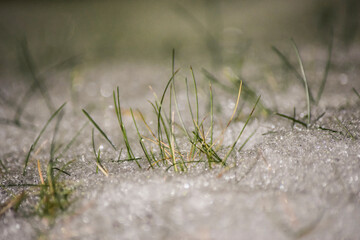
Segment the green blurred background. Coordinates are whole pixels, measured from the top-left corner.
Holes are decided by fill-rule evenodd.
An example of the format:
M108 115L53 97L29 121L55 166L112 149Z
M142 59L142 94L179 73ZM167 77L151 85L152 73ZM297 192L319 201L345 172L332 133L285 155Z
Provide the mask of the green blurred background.
M334 29L336 39L340 40L347 50L359 39L358 26L359 0L305 0L301 1L287 0L245 0L241 1L229 0L225 1L205 0L152 1L148 0L114 1L107 0L101 1L46 1L0 1L0 70L6 70L18 65L19 47L25 40L37 66L45 67L62 61L96 63L117 60L126 61L160 63L168 60L173 47L177 50L177 58L182 59L190 64L206 62L223 65L229 62L239 61L252 49L254 53L263 53L270 50L271 45L287 42L292 37L302 44L307 43L324 46L328 45L330 33Z

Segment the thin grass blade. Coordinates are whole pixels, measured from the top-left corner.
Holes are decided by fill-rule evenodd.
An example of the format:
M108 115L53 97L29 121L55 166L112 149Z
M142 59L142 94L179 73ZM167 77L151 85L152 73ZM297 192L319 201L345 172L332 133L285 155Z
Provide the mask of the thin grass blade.
M310 125L311 119L311 110L310 95L310 91L303 64L298 48L294 40L292 38L291 42L292 40L293 47L296 53L297 58L300 66L302 76L305 86L306 97L307 103L307 113L308 111L307 118L307 127L311 126Z
M85 109L82 109L82 110L85 115L95 127L108 142L113 148L114 150L118 150L117 149L110 139L108 137L106 134L99 126L94 120L87 112Z
M26 172L26 168L32 151L34 150L39 140L50 123L55 117L64 107L67 104L65 103L64 103L54 112L45 124L41 130L39 134L32 145L31 146L26 157L23 172L23 176L25 176Z

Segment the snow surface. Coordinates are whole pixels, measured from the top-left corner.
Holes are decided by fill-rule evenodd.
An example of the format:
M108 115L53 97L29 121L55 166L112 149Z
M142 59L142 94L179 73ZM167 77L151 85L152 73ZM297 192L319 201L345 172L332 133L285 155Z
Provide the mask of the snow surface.
M238 146L257 128L256 133L244 150L231 155L228 169L218 166L211 170L200 164L192 167L185 173L177 173L160 168L151 170L144 159L141 163L144 168L140 170L134 162L116 163L112 162L119 152L114 152L96 131L96 145L102 147L102 162L109 172L109 177L95 172L96 166L91 147L91 126L87 126L71 150L58 161L76 160L67 170L72 176L63 176L62 180L75 189L72 198L75 202L58 218L52 227L45 220L35 216L26 216L36 198L31 193L17 212L9 210L0 217L0 239L36 239L42 232L50 239L296 239L359 239L360 205L360 115L359 100L351 91L352 86L359 89L358 70L347 75L347 82L343 84L336 73L332 74L320 106L313 109L314 117L326 112L317 124L343 133L333 133L314 128L308 129L274 115L267 117L259 116L250 123ZM140 108L147 118L151 119L151 110L145 105L147 100L153 100L153 93L146 87L151 84L158 95L169 77L169 73L156 66L132 66L119 64L85 70L75 93L80 95L78 101L68 103L59 138L65 142L88 120L80 112L81 108L91 109L91 114L110 136L117 146L123 147L112 104L111 91L116 85L120 85L121 98L124 109L131 107ZM34 158L30 161L25 178L21 176L25 156L27 151L49 114L39 95L29 102L28 112L36 112L34 119L37 129L22 129L11 126L1 126L1 160L8 169L8 174L2 173L1 184L20 183L40 183ZM300 116L305 114L304 92L301 85L294 84L276 94L276 104L280 112L290 114L296 104ZM225 123L229 119L236 97L215 89L222 110L221 117L217 116L216 121ZM49 151L53 126L41 139L39 146L43 145L35 157L45 166L49 158ZM52 86L50 90L54 94L57 105L70 98L66 81ZM225 133L224 144L230 145L243 125L243 121L235 121ZM14 193L20 193L22 188L6 188L1 188L0 197L2 205ZM130 115L125 116L131 141L136 142L134 129L130 127ZM206 83L200 92L202 112L206 106ZM12 116L11 110L2 105L1 111L4 116ZM8 84L8 93L17 94L18 89ZM180 88L178 95L179 99L185 100L184 87ZM267 90L259 88L264 94L264 102L269 103L273 101L266 98ZM141 148L136 147L135 156L142 156ZM63 72L53 78L64 78ZM345 133L344 125L353 136ZM188 74L185 68L180 76ZM35 189L25 188L34 193ZM121 157L126 158L125 150ZM217 127L215 135L221 130Z

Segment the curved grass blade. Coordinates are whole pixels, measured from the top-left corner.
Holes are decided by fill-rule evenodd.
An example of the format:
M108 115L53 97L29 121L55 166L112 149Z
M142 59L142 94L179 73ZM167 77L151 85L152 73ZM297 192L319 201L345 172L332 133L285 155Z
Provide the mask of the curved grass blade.
M295 75L298 80L301 81L302 84L304 84L304 82L303 78L296 69L290 62L284 54L278 49L274 46L271 47L271 48L278 56L283 62ZM313 102L315 101L313 96L312 96L311 92L309 92L309 96L311 101ZM305 85L304 86L305 88Z
M360 95L358 91L354 88L352 88L353 91L358 97L360 100Z
M50 123L55 117L63 108L63 107L67 104L65 103L61 105L51 116L41 130L39 134L32 145L31 146L26 157L23 172L23 176L25 176L26 172L26 168L32 151L34 150L40 138L46 129L47 127Z
M292 39L291 39L293 46L294 49L296 53L300 67L302 76L305 86L306 97L307 103L307 113L308 111L307 118L307 127L309 127L311 120L311 113L310 96L310 92L306 76L304 68L300 54L297 46L294 40Z
M64 112L60 112L60 114L58 115L54 130L53 136L50 148L50 162L53 162L54 158L55 146L55 141L60 125L60 123L64 114L62 113Z
M113 148L114 150L118 150L117 149L115 146L105 133L98 125L93 119L86 111L87 110L83 109L82 110L85 115L96 128L103 136Z
M249 121L253 114L257 105L260 100L261 96L260 95L257 99L257 100L254 106L245 123L236 140L235 140L233 144L229 150L224 158L223 163L226 164L228 158L235 147L238 141L242 135L246 127L249 122Z
M0 158L0 164L3 169L4 169L5 173L9 172L8 171L7 167L5 166L1 160Z
M276 113L276 115L277 115L284 118L291 120L296 123L300 124L305 127L307 127L307 124L301 121L296 119L293 117L288 116L280 113Z
M163 93L159 104L155 110L157 110L156 112L157 116L158 128L158 139L159 143L158 144L160 148L160 152L162 157L164 158L163 149L162 151L161 144L162 140L161 127L162 109L162 107L166 92L173 80L175 76L179 71L179 68L178 71L177 69L169 80L165 88ZM168 139L170 138L167 135Z
M84 123L83 125L76 133L70 141L64 148L61 152L56 158L57 159L62 157L70 148L76 140L83 130L88 124L88 122Z
M115 107L115 110L120 128L123 135L123 137L127 150L129 159L135 159L130 143L129 143L127 134L125 126L123 122L122 117L120 101L119 87L117 87L117 91L116 94L114 90L113 94L113 98ZM136 162L139 168L141 168L141 165L140 165L137 160Z
M328 51L328 57L325 69L323 78L320 86L316 100L316 104L319 104L319 102L323 93L326 83L328 75L329 70L331 65L331 61L333 45L333 36L329 46Z
M250 135L244 142L240 147L238 150L239 153L245 146L249 140L253 137L257 130L254 130Z
M139 142L144 153L149 163L151 168L154 168L152 164L151 157L148 152L144 143L143 142L143 138L140 133L134 116L133 111L130 107L130 109L131 115L139 138Z

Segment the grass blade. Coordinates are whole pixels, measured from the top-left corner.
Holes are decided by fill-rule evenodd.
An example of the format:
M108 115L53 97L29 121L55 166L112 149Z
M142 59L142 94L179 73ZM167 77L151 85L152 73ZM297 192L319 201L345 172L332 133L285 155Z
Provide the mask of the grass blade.
M239 148L238 151L239 152L243 149L249 140L253 137L257 130L254 130L250 135Z
M310 96L310 91L309 89L307 80L304 68L300 54L297 46L294 40L292 38L291 42L292 40L293 47L296 53L300 67L303 81L304 81L305 90L306 94L307 106L307 110L308 114L307 115L307 127L309 127L311 120L311 113Z
M272 49L278 56L289 69L294 73L296 77L301 83L302 84L304 84L304 82L303 78L298 72L295 67L294 67L283 53L278 49L274 46L272 46ZM314 102L314 98L311 93L312 92L309 92L309 96L311 101ZM304 87L306 87L305 84Z
M32 145L31 146L26 157L23 172L23 176L25 176L26 172L26 168L32 151L34 150L40 138L46 129L47 127L54 118L63 108L66 104L67 103L64 103L54 112L45 124L41 130L39 134Z
M47 106L50 112L52 112L54 108L53 104L47 89L44 83L42 78L40 77L38 72L35 66L34 61L31 56L30 53L28 46L27 39L26 41L25 37L21 43L21 48L26 66L28 69L30 73L32 79L34 83L39 90L44 99Z
M300 124L305 127L307 127L307 124L301 121L296 119L293 117L288 116L280 113L276 113L276 115L277 115L284 118L291 120L296 123Z
M103 136L113 148L114 150L118 150L117 149L115 146L105 133L93 119L86 111L87 110L83 109L82 110L85 115L95 127Z
M60 125L60 123L64 114L62 113L64 112L60 112L60 113L57 118L56 124L55 124L53 136L52 141L50 147L50 161L53 162L54 158L55 146L55 142L56 136L58 132Z
M210 84L209 88L210 94L210 146L214 145L213 144L213 130L214 120L213 103L213 93L211 83Z
M246 127L249 122L249 121L253 114L257 105L260 100L261 96L259 96L254 106L245 123L237 138L234 142L230 149L227 153L223 161L225 165L226 163L228 158L231 153L235 147L238 141L242 135Z
M76 133L72 138L70 141L64 148L61 152L56 158L57 159L62 157L70 148L76 140L83 130L88 124L88 122L84 123L83 125Z
M358 97L360 100L360 95L358 91L354 88L352 88L353 91Z
M133 112L134 111L130 108L131 115L139 138L139 142L144 153L149 163L151 168L154 168L152 164L151 158L148 152L144 143L143 142L143 138L139 131L135 118Z
M8 171L7 167L5 166L1 159L0 160L0 164L3 169L4 169L5 173L9 172Z
M129 143L127 134L125 126L123 122L121 110L120 100L119 87L117 87L117 91L116 94L114 90L113 94L113 98L115 107L115 110L120 128L122 133L125 144L127 149L129 159L135 159L130 143ZM136 162L139 168L141 168L141 165L140 165L137 160Z
M328 75L328 74L331 64L332 51L333 45L333 36L329 46L328 51L328 56L326 65L323 78L320 86L316 100L316 104L319 104L319 102L323 93L326 83Z

